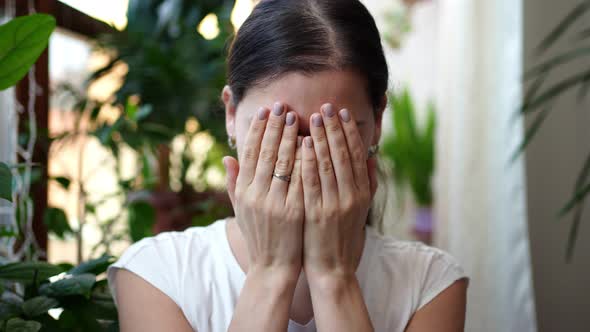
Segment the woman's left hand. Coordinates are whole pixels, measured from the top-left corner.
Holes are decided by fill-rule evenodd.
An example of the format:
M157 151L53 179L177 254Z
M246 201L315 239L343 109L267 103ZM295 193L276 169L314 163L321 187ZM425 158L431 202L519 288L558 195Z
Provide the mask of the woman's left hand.
M304 269L309 281L314 283L314 279L326 277L347 278L353 277L359 263L364 244L364 229L372 198L376 190L375 159L367 160L368 150L363 142L359 131L350 111L344 109L337 113L332 105L327 104L322 107L321 114L313 114L310 120L311 137L305 137L302 149L302 176L305 210L304 241Z

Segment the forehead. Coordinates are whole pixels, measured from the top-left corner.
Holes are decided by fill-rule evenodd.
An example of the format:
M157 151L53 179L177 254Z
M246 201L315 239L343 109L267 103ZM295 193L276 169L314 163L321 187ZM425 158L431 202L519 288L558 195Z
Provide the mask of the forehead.
M326 103L331 103L338 109L346 108L350 110L358 121L366 121L372 118L373 112L367 91L365 80L359 75L352 71L324 71L310 75L299 73L289 73L263 86L251 88L244 97L238 108L238 116L252 116L256 110L263 106L270 107L277 101L285 103L291 111L297 112L304 126L308 125L307 121L312 114L319 112L321 106Z

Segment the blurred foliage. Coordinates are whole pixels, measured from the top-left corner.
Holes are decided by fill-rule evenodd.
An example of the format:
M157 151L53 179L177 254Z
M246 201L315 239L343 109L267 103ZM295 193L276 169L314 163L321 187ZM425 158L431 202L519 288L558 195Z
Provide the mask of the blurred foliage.
M412 6L404 1L400 0L394 0L389 3L384 15L384 26L382 34L384 39L391 48L395 50L400 49L405 38L412 30L411 13Z
M590 65L587 65L547 87L546 82L551 75L560 72L575 60L586 64L590 64L590 48L587 43L590 42L590 22L587 18L590 13L590 0L583 0L578 3L550 32L539 44L536 50L538 56L542 57L541 62L525 72L524 79L527 88L524 100L519 113L535 118L525 133L525 137L514 157L515 160L528 146L532 141L553 109L553 105L559 97L569 92L577 92L577 102L581 105L586 101L590 87ZM556 218L561 219L569 214L573 214L573 221L571 225L566 252L566 257L569 262L572 258L579 229L584 212L584 205L590 193L590 150L578 175L571 196L558 213ZM576 23L581 23L582 27L579 31L570 36L570 49L555 56L547 56L546 54L556 42L562 40L573 30Z
M224 115L221 111L220 93L225 83L225 56L226 44L234 31L230 21L230 15L234 4L234 0L130 0L128 10L128 24L125 30L104 36L100 39L99 47L113 57L107 65L93 73L90 83L110 72L120 63L126 63L128 70L121 87L116 93L113 104L122 106L126 105L130 97L140 97L140 104L153 110L147 114L141 126L130 132L126 126L117 127L118 123L108 126L104 130L120 131L123 140L136 150L145 139L152 145L169 142L174 137L184 131L186 120L194 116L205 129L222 142L225 138ZM197 32L197 25L210 13L217 14L220 34L214 40L207 40Z
M83 89L63 83L57 90L62 105L75 116L74 130L52 138L52 146L58 148L82 137L94 137L110 152L115 162L117 190L103 197L98 197L87 190L86 185L90 178L76 179L77 170L71 170L71 176L61 177L62 182L73 181L79 186L80 198L85 209L79 219L83 221L89 218L96 220L101 231L102 238L91 254L101 250L108 253L113 242L128 238L133 241L152 235L157 215L154 206L158 193L167 191L170 184L176 184L175 190L182 192L193 190L206 191L211 189L204 176L212 169L223 170L220 159L229 152L227 146L218 142L225 142L225 119L219 97L225 81L225 55L226 45L234 31L229 18L235 1L221 0L194 1L182 0L130 0L128 10L128 25L124 30L101 36L97 42L97 49L110 56L108 64L92 73ZM112 72L116 77L122 64L127 70L120 87L112 97L105 101L94 100L87 95L91 85ZM204 17L212 13L218 16L220 34L215 39L207 40L197 32L197 27ZM123 202L123 207L105 221L96 212L114 199ZM122 152L126 147L131 148L136 155L134 176L123 175L122 169L129 166L129 161L124 162ZM51 231L58 236L68 231L55 212L47 223ZM213 147L201 146L195 151L193 139L205 133L213 137ZM219 219L219 204L211 204L208 211L198 209L199 215L216 215ZM120 220L126 220L128 230L123 234L113 226ZM182 151L174 151L172 142L180 138L183 143ZM187 173L196 166L199 179L189 179ZM171 165L169 160L176 158L179 153L179 164ZM187 121L196 123L191 130L187 130ZM162 168L171 179L162 179ZM72 233L81 234L83 224ZM113 111L118 113L113 121ZM190 205L179 208L191 209ZM197 152L206 156L196 156Z
M381 155L392 164L394 177L398 189L409 186L418 205L429 208L433 202L433 196L431 180L435 165L435 127L436 123L434 107L429 105L427 122L424 130L419 130L416 118L415 105L407 88L398 93L390 93L388 97L392 113L393 133L384 138L381 151Z
M103 256L97 259L86 262L74 267L69 264L56 265L43 262L21 262L4 264L0 265L0 292L2 296L0 302L0 331L20 331L25 332L48 331L118 331L117 311L108 287L106 279L96 277L105 272L108 266L114 262L114 258L110 256ZM49 313L51 309L58 309L58 312Z

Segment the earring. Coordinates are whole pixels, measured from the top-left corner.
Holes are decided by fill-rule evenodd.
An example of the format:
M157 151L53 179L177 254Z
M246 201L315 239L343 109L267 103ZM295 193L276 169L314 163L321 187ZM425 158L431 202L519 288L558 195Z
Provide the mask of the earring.
M228 138L228 147L229 145L230 149L235 150L237 149L236 144L236 139L235 137L230 135Z
M379 150L379 146L378 144L376 145L371 145L373 146L369 147L368 154L368 159L375 157L378 154Z

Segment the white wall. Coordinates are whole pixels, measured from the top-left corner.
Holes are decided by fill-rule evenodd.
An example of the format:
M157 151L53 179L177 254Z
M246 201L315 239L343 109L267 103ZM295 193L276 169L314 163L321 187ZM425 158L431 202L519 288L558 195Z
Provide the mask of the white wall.
M554 110L526 153L529 226L531 245L538 326L540 332L564 331L573 332L590 331L590 199L586 203L586 207L572 264L566 264L564 257L571 217L558 222L553 218L571 194L576 177L582 166L585 157L590 151L590 102L578 105L575 100L575 93L570 93L554 105ZM538 60L533 51L541 39L580 1L576 0L524 0L525 68L529 68ZM586 58L585 62L574 62L547 83L552 84L568 75L590 69L590 61ZM566 39L549 53L554 54L567 50L572 43L571 39ZM582 26L588 27L590 15L587 15L574 31L580 31ZM526 119L530 126L532 118Z

